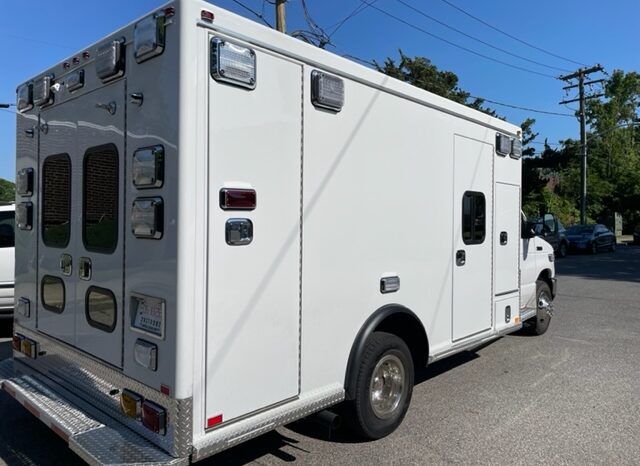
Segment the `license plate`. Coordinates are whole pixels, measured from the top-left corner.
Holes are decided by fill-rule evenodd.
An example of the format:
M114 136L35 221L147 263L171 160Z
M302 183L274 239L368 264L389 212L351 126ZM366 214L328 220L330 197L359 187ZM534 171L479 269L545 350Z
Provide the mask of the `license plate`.
M132 298L132 327L137 330L163 338L164 334L165 301L161 299L142 295L134 295Z

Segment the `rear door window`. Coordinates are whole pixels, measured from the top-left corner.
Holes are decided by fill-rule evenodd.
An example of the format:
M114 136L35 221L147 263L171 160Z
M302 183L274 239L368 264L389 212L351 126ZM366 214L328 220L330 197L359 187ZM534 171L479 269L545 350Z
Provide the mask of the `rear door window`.
M113 143L88 149L85 155L84 160L83 195L83 239L86 250L105 253L112 253L116 248L118 240L118 187L119 183L118 166L118 153L116 147Z
M71 161L68 154L60 154L47 157L43 163L42 176L42 234L43 242L46 246L64 248L69 244L71 227L70 226L71 202Z

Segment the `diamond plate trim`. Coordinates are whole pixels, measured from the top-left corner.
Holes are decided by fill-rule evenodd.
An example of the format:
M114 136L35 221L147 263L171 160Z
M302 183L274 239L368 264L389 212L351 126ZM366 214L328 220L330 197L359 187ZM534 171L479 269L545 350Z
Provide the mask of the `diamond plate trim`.
M26 358L22 353L14 352L14 358L63 386L75 388L74 393L89 404L105 412L110 416L141 436L154 443L169 453L177 457L185 457L190 455L192 450L192 398L176 400L127 376L115 369L51 338L16 324L14 331L39 342L41 354L37 359ZM122 413L119 400L120 392L125 387L162 406L167 410L168 424L166 436L157 435L144 427L141 423L128 417Z
M193 461L198 461L232 447L240 443L268 432L278 427L315 413L344 400L345 396L344 388L337 383L308 393L293 401L257 415L251 416L245 419L214 430L194 442L194 448Z
M151 442L141 437L87 404L63 387L56 387L54 383L44 381L45 377L19 362L7 360L0 363L0 386L18 401L29 411L68 443L71 450L91 465L164 466L188 465L189 457L175 458L164 452ZM101 415L105 425L92 417Z
M173 458L160 450L150 442L138 436L133 436L124 429L117 429L104 426L70 438L69 448L90 465L103 466L121 465L134 466L172 466L185 465L189 463L188 458Z

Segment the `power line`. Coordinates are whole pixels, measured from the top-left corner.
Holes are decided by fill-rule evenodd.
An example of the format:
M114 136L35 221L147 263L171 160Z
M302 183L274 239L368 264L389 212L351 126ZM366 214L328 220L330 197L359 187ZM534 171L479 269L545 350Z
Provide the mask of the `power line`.
M348 16L329 27L329 30L333 29L329 36L330 38L347 22L359 14L367 9L370 5L359 4ZM371 3L372 4L379 0L372 0Z
M532 48L554 57L579 65L588 66L584 64L573 60L556 54L534 45L508 33L475 16L470 13L447 0L440 0L444 3L468 16L475 20L496 31L508 37Z
M232 1L246 10L250 12L258 18L262 20L265 24L272 28L274 27L264 18L263 14L256 11L246 5L238 0L232 0Z
M523 110L535 113L545 114L549 115L569 117L575 117L575 115L566 113L555 112L551 111L541 110L509 104L504 103L488 99L481 97L473 96L469 95L470 98L478 99L497 105L517 109Z
M488 60L522 71L556 80L555 76L533 70L516 65L491 57L448 40L432 33L393 14L374 5L366 0L360 0L363 4L368 5L372 8L381 13L403 24L424 34L460 49Z
M525 61L551 69L554 69L560 71L568 72L571 70L550 65L530 59L491 44L485 41L467 33L429 15L423 11L411 5L403 0L395 0L399 3L422 16L462 35L485 45L491 48L506 54Z
M575 115L571 114L562 113L543 110L534 109L517 105L504 103L478 96L469 95L468 98L482 100L482 101L502 106L536 113L559 116L570 117L575 117ZM377 69L377 65L375 62L368 60L349 54L343 54L343 58L348 58L361 63L366 64Z

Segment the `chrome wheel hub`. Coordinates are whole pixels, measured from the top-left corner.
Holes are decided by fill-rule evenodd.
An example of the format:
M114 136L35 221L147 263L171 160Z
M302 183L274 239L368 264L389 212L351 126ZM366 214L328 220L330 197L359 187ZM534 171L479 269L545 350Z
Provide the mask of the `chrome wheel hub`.
M389 354L383 357L377 364L374 369L370 384L370 403L376 417L383 419L388 419L393 415L400 404L405 394L405 369L403 364L397 356Z
M538 309L543 312L550 317L553 315L553 306L552 301L546 292L542 292L538 298Z

